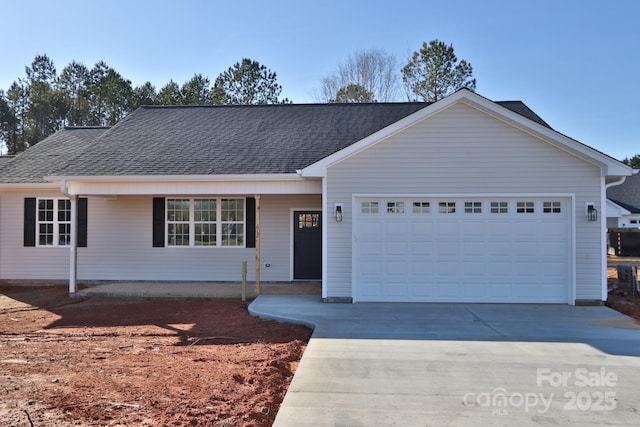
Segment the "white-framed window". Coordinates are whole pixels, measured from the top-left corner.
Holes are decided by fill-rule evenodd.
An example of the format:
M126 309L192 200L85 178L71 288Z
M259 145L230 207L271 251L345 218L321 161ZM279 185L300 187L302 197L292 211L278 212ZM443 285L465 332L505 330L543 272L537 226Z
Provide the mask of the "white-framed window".
M218 247L245 247L245 199L241 198L167 198L167 212L166 216L167 246L172 247L193 247L197 246Z
M404 202L400 201L396 201L394 202L387 202L387 213L396 214L404 214Z
M379 211L379 206L378 202L368 201L363 201L365 202L361 202L361 212L365 214L377 214Z
M439 210L439 213L446 214L450 214L455 213L456 209L456 202L439 202L438 206Z
M482 213L482 202L476 201L478 202L465 202L465 213Z
M508 202L506 201L494 201L490 202L490 212L493 214L500 214L504 213L504 214L508 213Z
M423 202L413 202L413 213L420 214L426 214L430 213L430 202L425 201Z
M37 238L37 246L69 246L71 241L71 201L68 199L37 199L37 222L36 226Z
M561 202L559 201L543 201L543 213L561 213Z
M516 204L516 212L519 213L534 213L535 209L534 208L534 202L532 201L518 201Z

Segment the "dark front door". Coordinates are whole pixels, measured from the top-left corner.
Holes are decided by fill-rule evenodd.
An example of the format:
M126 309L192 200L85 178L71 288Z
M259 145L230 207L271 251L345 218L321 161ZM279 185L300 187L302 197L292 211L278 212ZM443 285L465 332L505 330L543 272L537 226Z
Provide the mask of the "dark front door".
M294 280L320 280L322 276L322 216L320 211L294 211Z

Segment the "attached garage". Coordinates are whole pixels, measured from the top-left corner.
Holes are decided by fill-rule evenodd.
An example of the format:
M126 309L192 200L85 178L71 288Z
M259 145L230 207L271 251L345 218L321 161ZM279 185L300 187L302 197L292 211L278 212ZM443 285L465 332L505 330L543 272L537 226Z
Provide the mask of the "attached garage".
M357 197L354 203L354 248L353 255L354 277L354 301L435 302L508 302L531 303L565 303L569 301L573 247L571 229L572 207L571 198L555 197L388 197Z

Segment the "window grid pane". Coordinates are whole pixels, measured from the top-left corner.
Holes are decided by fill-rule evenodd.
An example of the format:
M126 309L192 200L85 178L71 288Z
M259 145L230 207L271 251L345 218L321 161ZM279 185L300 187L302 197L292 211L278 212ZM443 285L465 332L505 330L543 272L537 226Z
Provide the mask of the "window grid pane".
M46 200L39 200L38 207L38 221L43 222L52 222L54 219L54 203L53 199L48 199Z
M362 202L361 205L361 212L364 213L368 213L373 214L378 213L378 202Z
M244 246L244 199L221 199L221 219L222 225L221 246Z
M404 202L387 202L387 213L402 214L404 213Z
M502 202L491 202L490 205L490 212L493 213L508 213L508 202L504 201L500 201Z
M216 233L216 223L195 223L195 233L194 244L197 246L214 246L217 244Z
M167 199L167 217L168 221L175 222L185 222L189 221L189 213L190 203L188 199Z
M59 224L58 227L58 245L63 246L69 246L71 242L71 224L67 223L65 224Z
M194 218L196 222L216 222L216 199L196 199L194 202Z
M244 225L239 223L232 223L230 224L222 224L222 246L244 246Z
M450 214L455 213L455 207L456 203L454 202L439 202L439 213Z
M480 202L465 202L465 213L482 213L482 203Z
M413 202L413 213L417 213L426 214L430 213L430 202Z
M221 204L222 209L221 212L221 220L228 222L235 221L240 222L244 221L244 204L242 199L222 199Z
M39 245L53 245L54 237L54 225L50 223L49 224L45 223L41 223L39 226Z
M517 202L516 208L516 212L519 213L534 213L534 202L530 201L526 201L528 202Z
M561 213L561 202L559 201L547 201L543 202L543 213Z
M71 220L71 201L69 200L58 200L58 212L57 217L59 222L70 222Z
M178 223L168 224L168 240L169 246L189 246L189 224Z
M302 213L298 215L298 228L302 229L303 228L320 228L320 220L319 222L320 215L316 213Z

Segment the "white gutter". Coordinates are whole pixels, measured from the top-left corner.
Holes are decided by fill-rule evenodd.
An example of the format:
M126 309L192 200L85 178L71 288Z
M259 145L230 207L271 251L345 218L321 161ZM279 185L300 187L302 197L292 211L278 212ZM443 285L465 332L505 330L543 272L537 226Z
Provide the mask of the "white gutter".
M78 197L77 195L73 195L68 192L67 183L65 179L60 180L60 192L71 200L71 205L70 207L71 211L70 256L69 288L69 294L75 294L77 290L77 203Z
M299 181L306 180L297 173L289 173L285 174L239 174L217 175L140 175L90 176L45 176L44 179L49 182L68 181L97 182L182 182L211 182L240 181Z

